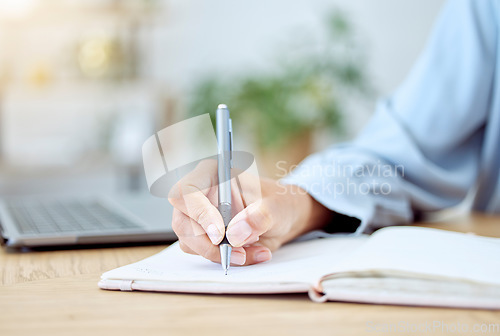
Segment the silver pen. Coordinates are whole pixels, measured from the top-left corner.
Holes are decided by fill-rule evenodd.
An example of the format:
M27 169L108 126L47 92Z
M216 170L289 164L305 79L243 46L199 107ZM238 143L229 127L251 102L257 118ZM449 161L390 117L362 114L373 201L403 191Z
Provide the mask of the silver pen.
M231 203L231 178L232 156L232 124L227 106L224 104L220 104L217 109L216 116L216 128L218 148L218 208L221 215L226 229L231 219L232 210ZM222 267L226 275L229 268L231 256L232 248L227 239L224 233L224 237L219 246L220 250L221 262Z

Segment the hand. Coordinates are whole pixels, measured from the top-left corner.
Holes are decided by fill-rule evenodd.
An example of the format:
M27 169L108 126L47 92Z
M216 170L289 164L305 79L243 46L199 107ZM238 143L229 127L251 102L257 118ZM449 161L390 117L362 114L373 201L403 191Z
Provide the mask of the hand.
M226 236L233 247L231 258L232 265L249 265L270 260L274 251L287 242L309 231L323 227L332 213L317 202L302 189L296 186L285 186L274 180L257 177L245 172L238 174L236 179L234 169L231 182L233 218L228 225ZM169 193L169 200L174 207L172 226L179 239L181 249L187 253L200 255L214 262L220 262L219 244L223 237L225 230L222 218L217 208L218 200L217 162L213 160L205 160L175 185Z

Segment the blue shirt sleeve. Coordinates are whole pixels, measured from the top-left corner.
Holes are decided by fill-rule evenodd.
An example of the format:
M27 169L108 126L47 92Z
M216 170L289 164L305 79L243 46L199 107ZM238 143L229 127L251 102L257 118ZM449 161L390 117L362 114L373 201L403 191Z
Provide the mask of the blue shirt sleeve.
M354 142L335 146L309 157L282 182L288 184L296 184L308 191L315 199L333 211L360 219L361 224L356 232L369 232L378 227L390 225L410 223L418 213L438 210L458 204L466 195L477 179L485 121L490 110L491 99L497 55L499 5L493 0L449 0L441 12L427 46L407 78L393 95L379 102L373 118Z

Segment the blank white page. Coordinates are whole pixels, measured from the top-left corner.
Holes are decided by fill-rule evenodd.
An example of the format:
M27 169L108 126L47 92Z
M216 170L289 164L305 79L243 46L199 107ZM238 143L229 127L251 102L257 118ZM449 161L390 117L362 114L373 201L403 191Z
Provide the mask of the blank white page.
M500 285L500 239L477 236L428 228L412 227L392 227L382 229L373 234L366 244L336 266L336 272L361 271L371 271L386 274L403 275L418 278L442 278L460 280L485 284Z
M109 271L102 275L102 279L113 280L124 280L151 281L184 283L188 282L205 283L230 283L253 284L302 283L313 284L323 275L329 273L334 270L334 266L344 258L351 254L366 241L367 236L336 236L338 237L325 238L293 243L284 246L274 253L271 261L255 265L229 268L228 275L224 275L221 265L209 261L201 257L184 253L176 243L157 254L144 260Z

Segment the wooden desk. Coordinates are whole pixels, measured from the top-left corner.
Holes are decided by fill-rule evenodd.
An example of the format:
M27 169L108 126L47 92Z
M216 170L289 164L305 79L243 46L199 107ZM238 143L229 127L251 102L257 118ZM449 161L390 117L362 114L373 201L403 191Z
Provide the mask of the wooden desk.
M0 288L0 335L132 335L136 336L189 334L202 335L220 334L223 327L226 335L302 335L306 334L351 335L376 334L383 335L437 335L446 334L473 335L439 329L435 332L402 332L395 329L398 325L413 326L437 323L448 327L479 324L500 324L500 311L489 311L368 305L362 304L334 303L317 304L310 301L306 295L286 295L224 296L105 291L98 289L97 282L102 272L149 256L161 250L165 246L154 246L66 251L57 251L16 254L0 252L1 273L0 280L3 284ZM423 225L464 232L476 232L483 235L500 237L500 217L474 215L467 218ZM499 330L474 334L499 335ZM380 331L384 327L394 329L388 332Z

